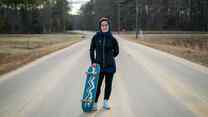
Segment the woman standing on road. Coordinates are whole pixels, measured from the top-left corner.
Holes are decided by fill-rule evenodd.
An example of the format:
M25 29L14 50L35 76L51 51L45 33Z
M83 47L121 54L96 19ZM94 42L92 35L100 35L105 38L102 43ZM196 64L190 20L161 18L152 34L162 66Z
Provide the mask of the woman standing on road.
M117 41L113 36L110 29L110 23L108 18L102 17L103 18L99 19L99 30L93 37L91 41L90 49L90 53L91 63L94 64L99 64L101 67L100 76L98 82L97 90L96 95L96 99L94 104L93 105L93 110L97 110L97 104L101 89L101 87L104 77L105 79L105 88L104 97L103 108L106 109L110 109L111 106L110 105L109 101L111 93L112 87L112 83L114 74L116 71L116 66L115 59L114 59L119 53L119 46Z

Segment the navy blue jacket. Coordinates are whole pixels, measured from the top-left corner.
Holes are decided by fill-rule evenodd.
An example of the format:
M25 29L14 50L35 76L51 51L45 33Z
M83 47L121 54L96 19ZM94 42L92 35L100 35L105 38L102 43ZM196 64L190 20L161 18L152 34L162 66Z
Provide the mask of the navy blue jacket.
M93 37L91 41L90 48L90 53L91 63L95 63L100 64L101 68L101 72L108 72L115 73L116 71L116 67L115 58L119 53L119 45L117 41L112 35L110 32L102 33L104 32L97 32Z

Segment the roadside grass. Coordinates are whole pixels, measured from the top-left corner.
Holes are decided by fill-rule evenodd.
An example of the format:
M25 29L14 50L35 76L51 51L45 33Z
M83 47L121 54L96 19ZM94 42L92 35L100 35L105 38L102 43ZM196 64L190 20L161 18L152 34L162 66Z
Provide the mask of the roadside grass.
M73 33L71 34L43 34L37 35L39 34L31 35L26 35L22 34L18 35L1 35L0 38L0 75L2 75L18 68L35 60L41 57L51 53L69 46L82 40L82 37L85 35Z
M137 39L136 40L135 35L131 34L122 34L121 36L125 37L124 38L134 42L138 43L157 49L164 51L169 53L186 59L191 61L208 67L208 34L144 34L144 36Z

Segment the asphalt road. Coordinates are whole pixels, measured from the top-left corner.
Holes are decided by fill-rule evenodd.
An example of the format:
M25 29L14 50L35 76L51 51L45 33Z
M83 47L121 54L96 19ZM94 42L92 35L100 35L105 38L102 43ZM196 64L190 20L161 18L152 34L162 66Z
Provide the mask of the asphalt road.
M111 101L112 106L111 110L106 110L102 109L103 93L101 95L99 102L99 110L91 113L84 113L81 109L80 101L82 94L85 74L84 73L90 63L89 56L89 46L91 37L93 33L86 32L88 35L86 39L67 48L44 57L33 62L17 70L0 77L0 117L112 117L178 117L208 117L208 69L204 67L166 53L131 42L125 40L118 36L116 36L120 46L120 55L116 58L117 64L117 72L114 77Z

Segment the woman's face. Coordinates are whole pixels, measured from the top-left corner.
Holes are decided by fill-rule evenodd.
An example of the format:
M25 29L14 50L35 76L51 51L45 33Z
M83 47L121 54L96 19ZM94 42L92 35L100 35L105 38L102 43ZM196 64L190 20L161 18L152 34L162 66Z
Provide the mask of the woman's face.
M101 24L101 31L104 32L108 32L109 30L109 25L107 21L102 21Z

